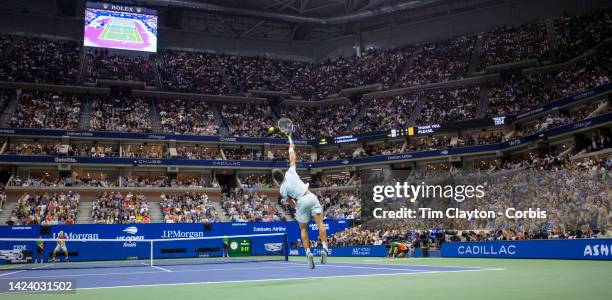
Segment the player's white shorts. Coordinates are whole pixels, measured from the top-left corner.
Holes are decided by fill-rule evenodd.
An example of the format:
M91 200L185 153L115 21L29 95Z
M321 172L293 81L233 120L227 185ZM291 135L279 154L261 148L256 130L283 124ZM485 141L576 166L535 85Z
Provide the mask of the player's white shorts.
M309 223L311 216L318 214L323 214L323 208L319 202L319 201L315 194L309 193L299 199L296 205L296 212L295 216L296 220L300 223Z
M57 245L54 250L54 252L60 252L58 251L67 252L67 248L64 244L63 246Z

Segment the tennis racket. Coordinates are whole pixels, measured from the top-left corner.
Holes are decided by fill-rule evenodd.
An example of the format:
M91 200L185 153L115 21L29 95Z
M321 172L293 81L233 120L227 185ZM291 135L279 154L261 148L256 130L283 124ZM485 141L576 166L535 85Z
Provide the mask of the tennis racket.
M278 120L277 125L281 132L283 134L288 137L289 143L293 144L291 136L293 132L294 129L293 124L291 120L283 117Z

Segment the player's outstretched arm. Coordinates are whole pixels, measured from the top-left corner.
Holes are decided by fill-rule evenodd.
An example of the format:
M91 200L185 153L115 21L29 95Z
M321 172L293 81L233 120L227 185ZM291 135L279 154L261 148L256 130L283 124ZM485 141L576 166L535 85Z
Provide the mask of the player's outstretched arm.
M293 143L291 143L289 147L289 153L290 167L296 167L296 163L297 159L296 156L295 147Z

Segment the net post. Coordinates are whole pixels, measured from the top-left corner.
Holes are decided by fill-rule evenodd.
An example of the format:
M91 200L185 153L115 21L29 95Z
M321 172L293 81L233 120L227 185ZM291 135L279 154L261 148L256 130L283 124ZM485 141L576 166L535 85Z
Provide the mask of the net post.
M153 248L154 244L152 239L150 242L150 266L153 266Z
M288 235L285 231L284 236L284 256L285 261L288 261L289 259L289 246L288 239Z

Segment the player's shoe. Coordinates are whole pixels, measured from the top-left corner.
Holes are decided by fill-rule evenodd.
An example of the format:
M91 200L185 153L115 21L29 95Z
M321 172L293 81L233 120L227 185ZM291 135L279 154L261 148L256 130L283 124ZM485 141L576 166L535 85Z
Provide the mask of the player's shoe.
M327 262L328 254L328 250L326 249L322 249L321 252L321 264L326 264Z
M315 267L314 260L314 255L311 253L310 252L307 256L309 268L312 269L316 268Z

